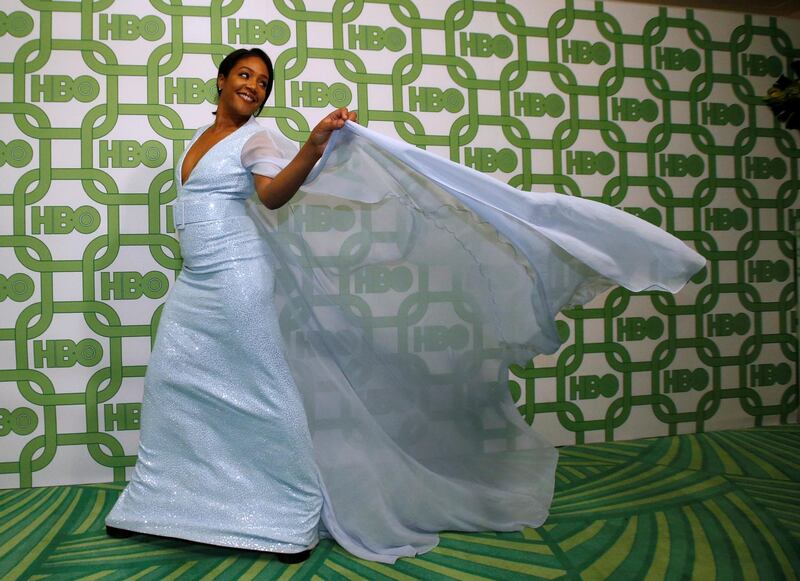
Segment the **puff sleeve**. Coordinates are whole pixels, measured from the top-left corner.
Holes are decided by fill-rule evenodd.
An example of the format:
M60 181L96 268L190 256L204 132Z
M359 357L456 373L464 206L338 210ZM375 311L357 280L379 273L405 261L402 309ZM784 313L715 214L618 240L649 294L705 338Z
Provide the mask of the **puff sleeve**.
M287 144L276 139L272 132L266 129L254 133L243 146L241 156L241 164L252 173L273 178L286 166L293 156L291 151L287 151Z

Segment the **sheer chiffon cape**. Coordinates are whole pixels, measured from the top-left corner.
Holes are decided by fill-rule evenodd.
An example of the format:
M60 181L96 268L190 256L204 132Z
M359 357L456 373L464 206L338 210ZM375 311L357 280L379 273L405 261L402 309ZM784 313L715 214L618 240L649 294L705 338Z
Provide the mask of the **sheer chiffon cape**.
M561 308L582 304L613 284L635 291L660 290L676 293L704 264L703 258L673 236L618 209L576 197L519 191L484 175L348 122L331 140L322 159L292 201L277 211L266 210L256 199L248 201L248 211L270 246L276 269L275 297L287 359L305 405L324 497L322 524L345 549L360 557L387 562L429 550L437 544L439 531L513 531L544 523L552 499L557 451L523 421L511 398L507 382L508 366L557 349L560 343L554 319ZM296 147L273 129L254 134L243 150L242 163L254 173L273 177L296 154Z

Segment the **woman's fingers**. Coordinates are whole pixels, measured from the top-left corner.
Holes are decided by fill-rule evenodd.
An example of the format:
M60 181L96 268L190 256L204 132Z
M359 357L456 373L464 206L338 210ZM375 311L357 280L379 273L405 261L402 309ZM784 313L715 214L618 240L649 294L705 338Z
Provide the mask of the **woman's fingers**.
M349 121L347 120L357 122L357 115L356 111L349 111L347 107L342 107L331 113L330 117L336 121L336 127L339 128L343 126L344 122Z
M325 118L326 124L329 130L337 129L343 126L344 123L347 119L347 112L346 108L340 108L333 112Z
M313 130L309 138L311 142L317 145L324 146L327 142L332 132L343 127L347 120L357 122L357 113L354 111L349 111L345 106L334 111L322 119Z

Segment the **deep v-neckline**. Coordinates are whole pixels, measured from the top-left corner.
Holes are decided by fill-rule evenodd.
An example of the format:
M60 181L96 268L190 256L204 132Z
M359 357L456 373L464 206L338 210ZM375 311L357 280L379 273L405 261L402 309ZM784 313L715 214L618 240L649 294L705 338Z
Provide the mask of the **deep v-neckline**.
M181 188L190 180L195 171L203 160L219 145L250 123L253 117L212 145L195 163L185 180L183 178L183 167L186 163L186 159L193 148L202 137L213 125L213 123L209 125L199 134L197 138L192 141L182 156L178 170L178 177Z

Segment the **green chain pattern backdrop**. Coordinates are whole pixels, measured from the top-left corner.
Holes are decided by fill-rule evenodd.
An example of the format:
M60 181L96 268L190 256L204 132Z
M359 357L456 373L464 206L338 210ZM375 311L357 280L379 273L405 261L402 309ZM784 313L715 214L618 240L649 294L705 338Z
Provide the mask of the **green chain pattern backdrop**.
M797 306L795 264L798 193L797 135L782 129L760 98L799 53L800 23L770 18L614 3L561 1L425 2L414 0L212 0L208 2L2 0L0 10L0 488L123 480L135 460L144 372L162 303L182 263L171 222L174 162L196 127L211 121L216 65L235 46L260 46L273 56L277 83L265 112L289 138L301 141L313 123L335 106L357 108L362 124L477 169L520 188L593 198L644 218L683 239L708 259L708 265L678 296L612 290L585 307L566 311L558 325L566 344L558 353L513 367L510 388L524 418L558 444L625 439L797 421ZM346 235L353 223L330 220L330 208L312 205L305 214L280 213L281 228ZM416 351L462 348L460 329L405 329ZM378 293L415 284L406 271L371 272L359 283Z

